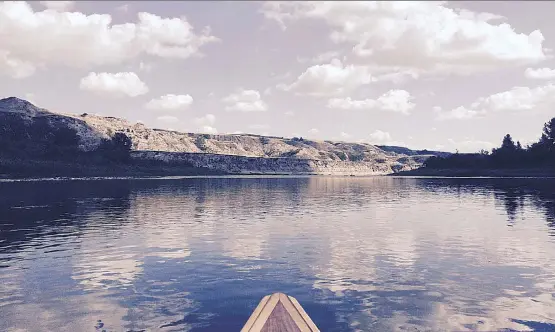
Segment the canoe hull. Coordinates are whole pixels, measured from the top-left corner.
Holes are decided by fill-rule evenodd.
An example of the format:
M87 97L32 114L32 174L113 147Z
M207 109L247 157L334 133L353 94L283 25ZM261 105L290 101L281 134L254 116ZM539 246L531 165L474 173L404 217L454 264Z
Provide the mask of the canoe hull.
M320 331L296 299L283 293L273 293L275 294L265 296L253 312L243 328L240 332L315 332Z

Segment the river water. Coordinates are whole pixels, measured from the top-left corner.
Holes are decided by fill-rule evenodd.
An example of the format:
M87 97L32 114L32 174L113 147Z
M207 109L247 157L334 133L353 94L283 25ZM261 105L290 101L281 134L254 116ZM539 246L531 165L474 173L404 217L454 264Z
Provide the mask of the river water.
M293 177L228 177L224 178L189 178L0 182L0 331L239 331L263 296L278 291L295 296L322 331L555 331L555 179L449 179Z

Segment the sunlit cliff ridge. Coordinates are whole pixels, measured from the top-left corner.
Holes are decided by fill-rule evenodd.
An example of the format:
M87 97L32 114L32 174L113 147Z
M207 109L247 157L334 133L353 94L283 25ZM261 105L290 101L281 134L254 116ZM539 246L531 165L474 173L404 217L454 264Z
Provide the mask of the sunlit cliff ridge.
M371 175L388 174L418 168L431 155L407 155L386 151L371 144L324 141L316 141L298 138L269 137L245 134L231 134L215 135L188 133L148 128L139 122L134 124L123 119L86 114L61 114L40 108L25 100L12 97L0 100L0 121L8 118L28 124L39 118L45 120L51 128L70 128L76 132L79 140L79 149L86 151L94 150L103 139L112 137L115 133L122 132L132 140L132 158L136 159L157 160L188 163L197 167L202 167L235 174L250 174L254 173L271 174L326 174L349 175Z

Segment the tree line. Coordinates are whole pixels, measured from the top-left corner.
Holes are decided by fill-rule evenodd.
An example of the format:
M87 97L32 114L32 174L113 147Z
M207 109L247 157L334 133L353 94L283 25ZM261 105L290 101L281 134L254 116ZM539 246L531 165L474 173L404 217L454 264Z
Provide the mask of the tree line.
M530 145L523 147L519 141L515 143L510 134L505 135L499 148L494 148L491 152L483 150L478 153L457 153L444 157L432 157L426 160L424 167L435 169L477 169L518 168L534 168L555 167L555 118L552 119L544 124L541 137L538 141Z

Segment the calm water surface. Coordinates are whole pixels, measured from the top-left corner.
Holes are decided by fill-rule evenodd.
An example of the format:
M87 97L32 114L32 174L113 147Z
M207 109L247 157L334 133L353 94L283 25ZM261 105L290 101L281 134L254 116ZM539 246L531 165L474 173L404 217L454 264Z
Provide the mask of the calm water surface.
M302 178L225 178L12 182L0 182L0 331L239 331L262 296L279 291L295 296L322 331L532 331L555 331L555 179L427 179L306 177Z

